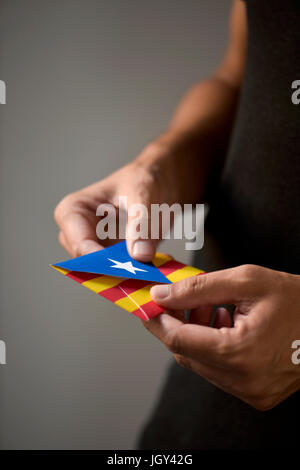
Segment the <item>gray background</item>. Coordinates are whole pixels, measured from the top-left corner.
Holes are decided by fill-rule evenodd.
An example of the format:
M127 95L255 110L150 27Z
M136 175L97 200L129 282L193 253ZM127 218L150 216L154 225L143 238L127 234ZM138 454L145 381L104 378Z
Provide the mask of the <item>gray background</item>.
M0 367L0 448L5 449L27 448L120 449L132 448L139 430L154 404L170 355L142 326L138 320L48 268L49 263L67 258L57 241L57 230L52 216L55 205L66 194L105 176L137 155L143 146L163 130L177 101L189 86L212 71L222 54L227 35L227 20L230 1L166 0L0 0L0 78L7 83L7 104L0 106L1 191L0 195L1 239L0 288L1 292L0 339L6 340L8 365ZM185 262L190 259L181 242L166 242L164 248Z

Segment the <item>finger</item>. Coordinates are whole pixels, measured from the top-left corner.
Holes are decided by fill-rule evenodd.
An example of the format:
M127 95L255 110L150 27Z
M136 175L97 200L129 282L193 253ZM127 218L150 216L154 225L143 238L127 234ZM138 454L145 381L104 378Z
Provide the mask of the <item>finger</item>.
M72 212L59 219L59 225L64 235L64 241L67 251L74 256L79 256L96 251L100 250L102 247L98 241L95 229L95 225L85 216L74 212Z
M78 256L84 255L92 252L97 251L103 247L97 245L96 246L92 240L92 242L88 240L84 240L81 245L79 250L78 251ZM62 247L72 256L77 256L71 246L67 241L62 231L59 234L59 241Z
M174 353L203 361L208 364L215 365L222 368L227 368L227 359L231 350L234 350L235 342L235 330L230 328L218 329L200 325L184 323L179 319L174 317L167 313L164 313L145 323L146 328L161 341L162 341L169 350Z
M195 360L184 355L174 354L174 357L178 364L185 368L186 368L195 372L202 377L208 380L216 385L220 383L222 379L227 372L222 369L215 366L209 365L205 363L198 360Z
M186 311L184 310L175 310L173 311L170 310L163 312L166 313L174 318L178 320L183 324L188 322L186 316Z
M244 298L248 298L254 295L253 289L252 289L248 278L241 276L241 272L240 268L233 268L231 269L223 270L200 275L187 278L172 284L156 285L152 287L150 293L153 300L160 305L169 309L178 309L195 308L201 305L207 305L231 303L235 304Z
M147 329L170 349L168 341L167 335L184 325L182 310L181 313L167 311L151 320L146 322L142 321ZM218 379L215 377L221 377L221 373L224 374L224 369L218 368L215 364L211 365L211 361L205 362L203 357L201 362L194 360L194 358L172 351L177 362L184 367L190 369L214 383Z
M147 330L151 332L155 336L167 346L166 342L166 338L170 330L176 329L180 327L180 326L184 324L183 318L179 318L174 315L172 311L166 311L161 314L148 321L142 321Z
M201 306L195 309L192 309L189 316L189 323L194 324L199 324L205 326L210 326L210 323L212 315L212 307L213 306L210 305L206 306Z
M232 322L231 317L229 312L226 308L222 307L216 309L214 321L212 326L216 328L220 328L225 327L229 328L232 326Z
M128 215L126 233L127 248L130 255L135 259L144 262L148 262L152 260L155 254L159 239L151 239L151 203L148 198L140 199L133 198L128 200Z
M178 364L196 373L207 380L214 385L228 393L233 394L233 389L232 384L234 381L235 376L234 371L230 371L220 368L216 366L209 365L205 363L198 360L184 356L175 354L174 356Z
M84 239L80 241L77 247L76 253L78 253L73 256L83 256L83 255L98 251L104 248L104 247L94 240Z

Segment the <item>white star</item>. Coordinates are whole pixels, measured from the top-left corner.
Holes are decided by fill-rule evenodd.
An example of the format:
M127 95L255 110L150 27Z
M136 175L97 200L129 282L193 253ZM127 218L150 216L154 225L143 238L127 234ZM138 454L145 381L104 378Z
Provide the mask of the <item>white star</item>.
M145 270L140 268L134 267L131 261L126 262L122 262L118 261L108 258L108 260L116 264L109 267L115 268L122 269L134 274L136 274L136 271L148 272Z

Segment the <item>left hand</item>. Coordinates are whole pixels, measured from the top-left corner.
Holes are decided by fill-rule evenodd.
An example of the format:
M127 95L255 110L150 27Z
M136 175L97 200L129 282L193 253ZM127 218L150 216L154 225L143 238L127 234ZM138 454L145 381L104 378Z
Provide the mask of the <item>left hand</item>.
M236 396L259 410L266 410L275 406L300 388L300 365L293 364L291 357L294 351L291 346L295 340L300 340L300 276L290 274L252 265L246 265L188 278L170 285L157 285L151 288L151 296L155 302L166 308L167 312L145 323L146 328L159 338L174 355L178 363L194 371L228 393ZM221 308L216 328L209 327L212 305L232 304L236 306L234 316L234 325L231 329L230 319ZM184 321L183 309L192 309L189 323Z

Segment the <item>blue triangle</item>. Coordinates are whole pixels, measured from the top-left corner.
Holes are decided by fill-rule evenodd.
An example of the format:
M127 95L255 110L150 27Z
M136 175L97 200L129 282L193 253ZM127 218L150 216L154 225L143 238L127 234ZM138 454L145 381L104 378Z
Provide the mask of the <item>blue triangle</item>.
M126 241L122 241L105 249L59 263L53 265L55 266L74 271L85 272L108 275L118 277L152 281L152 282L167 283L171 283L159 270L153 263L144 263L137 261L131 257L128 253L126 245ZM122 266L122 263L128 263L125 265Z

